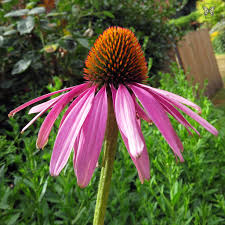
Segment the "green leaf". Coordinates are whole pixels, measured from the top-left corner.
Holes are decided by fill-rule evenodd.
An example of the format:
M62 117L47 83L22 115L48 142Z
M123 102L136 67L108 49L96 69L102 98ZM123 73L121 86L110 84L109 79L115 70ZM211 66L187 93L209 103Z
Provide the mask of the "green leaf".
M2 4L11 2L13 0L4 0L1 2Z
M21 35L24 34L30 33L33 29L35 24L34 22L34 18L30 16L18 22L17 23L17 29Z
M2 47L3 46L4 40L3 36L0 35L0 47Z
M103 13L104 15L113 19L116 17L109 11L103 11Z
M8 225L12 225L15 224L18 219L20 215L20 213L15 213L17 214L12 215L10 219L9 219L7 223Z
M5 32L2 34L5 36L11 35L17 33L17 31L15 30L9 30Z
M12 72L13 76L15 74L19 74L25 71L30 65L32 61L33 60L23 59L21 60L19 60L14 66Z
M77 41L84 47L90 49L89 43L87 39L81 38L77 38Z
M29 15L42 14L46 12L44 11L46 11L44 7L36 7L32 9L28 14Z
M45 194L48 183L48 179L47 178L43 186L42 191L38 200L38 202L42 202L41 201Z
M3 17L17 17L27 15L29 11L28 9L22 9L20 10L15 10L8 13Z

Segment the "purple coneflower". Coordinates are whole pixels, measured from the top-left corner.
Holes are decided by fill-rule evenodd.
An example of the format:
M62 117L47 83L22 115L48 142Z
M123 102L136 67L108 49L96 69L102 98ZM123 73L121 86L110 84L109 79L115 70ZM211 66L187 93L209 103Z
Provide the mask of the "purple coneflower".
M37 147L42 148L46 145L51 130L55 121L64 107L72 101L62 118L52 153L50 165L50 175L57 176L66 164L73 148L74 154L73 162L78 185L81 187L87 186L90 181L98 160L102 146L106 129L108 110L109 98L112 99L115 116L118 127L128 151L137 169L140 179L142 183L150 178L149 158L140 124L141 119L154 123L181 162L184 161L181 152L183 148L182 144L173 128L167 115L168 114L172 115L177 121L186 127L187 131L191 134L190 128L199 134L197 130L187 121L177 109L179 109L194 119L206 129L214 135L218 134L217 130L204 119L187 107L189 106L201 112L200 107L186 99L175 94L148 86L144 84L147 78L147 64L143 52L139 43L134 34L128 29L117 27L110 27L97 39L88 56L85 62L84 77L87 81L86 83L64 89L44 95L23 104L9 113L10 117L19 111L32 104L56 94L65 92L59 96L31 108L29 113L38 113L23 129L22 132L28 128L36 119L50 109L50 111L41 126L37 140Z

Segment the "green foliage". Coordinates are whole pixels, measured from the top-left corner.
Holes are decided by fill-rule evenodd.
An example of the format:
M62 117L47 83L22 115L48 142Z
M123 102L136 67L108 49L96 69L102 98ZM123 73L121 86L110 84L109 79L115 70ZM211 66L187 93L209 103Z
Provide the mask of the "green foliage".
M105 223L110 225L119 224L141 224L145 225L154 224L165 225L169 224L178 225L182 224L211 225L217 225L224 224L225 203L224 194L225 179L224 175L225 167L224 149L225 137L225 112L214 108L210 101L201 94L196 98L197 87L193 88L186 81L184 72L173 65L171 74L161 74L160 88L173 92L199 104L202 108L202 116L213 124L219 131L218 137L214 137L194 121L185 116L201 134L201 138L196 135L190 136L186 130L173 119L171 121L184 146L183 156L186 162L182 163L176 162L172 151L156 127L143 122L142 129L146 142L151 162L151 179L142 185L139 180L136 169L132 162L121 138L118 139L118 149L114 169ZM72 155L68 164L57 178L49 177L49 163L53 145L60 121L60 117L56 122L48 143L44 150L36 150L35 142L38 130L43 120L41 118L22 135L19 132L24 124L30 120L32 116L20 113L10 120L11 129L6 131L4 136L0 136L0 220L2 225L15 224L25 225L30 224L40 225L57 224L82 224L92 224L97 188L100 172L100 165L96 170L89 186L83 190L77 186L72 164ZM62 85L61 80L55 76L53 85L48 86L49 91L53 91ZM24 98L30 99L30 92Z
M100 5L99 1L92 1L88 0L82 1L75 0L69 1L63 0L55 1L56 5L51 9L46 5L39 5L40 1L34 0L21 1L16 0L1 1L0 18L0 101L6 105L6 111L9 111L22 102L22 98L18 103L13 96L22 96L28 92L42 90L49 83L54 83L53 77L57 76L61 78L63 85L69 86L83 82L83 73L84 63L90 49L97 37L107 28L114 25L130 28L134 31L144 49L147 62L152 59L151 73L149 73L151 79L158 80L157 72L168 58L167 51L175 42L178 38L179 34L174 26L168 24L166 19L175 13L176 0L168 6L153 0L148 1L142 0L127 0L123 1L117 0L104 0ZM1 117L0 123L3 123L3 127L7 127L6 117Z
M30 74L39 78L49 77L53 75L65 77L72 83L78 82L81 78L83 72L84 62L90 48L96 39L107 27L115 25L130 28L135 31L141 43L148 39L145 43L146 55L147 61L150 56L153 60L152 73L156 73L165 59L167 50L173 45L178 34L175 28L163 21L168 17L175 13L172 2L169 6L163 5L160 10L160 4L152 0L148 1L138 0L115 1L111 0L104 1L100 5L98 1L58 1L55 9L47 13L45 8L39 6L36 0L24 1L27 2L22 4L15 0L13 1L3 1L0 17L0 58L1 78L3 78L2 87L6 82L9 89L16 81L17 77L12 78L11 74L17 74L22 73L31 78ZM24 81L20 76L21 83Z
M214 50L216 54L221 54L225 53L225 20L221 20L223 21L218 22L210 31L211 38Z
M172 19L168 22L171 24L173 24L181 29L189 30L193 29L191 27L191 23L196 21L199 15L199 12L198 11L194 11L188 15L179 17L180 18Z
M204 23L210 28L223 19L224 19L225 15L225 11L224 10L225 6L225 2L222 0L208 0L202 1L198 0L196 6L197 12L199 13L198 22L203 23ZM213 11L213 15L212 15L208 12L207 16L206 14L205 16L203 7L207 7L207 9L214 7Z
M216 52L214 53L221 54L225 53L225 28L222 32L221 30L218 35L214 38L212 42L214 51Z

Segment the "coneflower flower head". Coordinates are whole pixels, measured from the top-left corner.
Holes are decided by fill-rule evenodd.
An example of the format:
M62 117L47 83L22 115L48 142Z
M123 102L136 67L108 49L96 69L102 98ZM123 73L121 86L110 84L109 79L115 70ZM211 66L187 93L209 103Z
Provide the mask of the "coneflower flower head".
M117 88L119 84L126 84L130 83L135 82L141 83L147 79L147 71L148 73L147 65L144 54L138 41L133 32L128 29L123 28L119 27L110 27L109 29L105 30L103 34L99 36L91 50L85 62L84 78L90 81L93 81L98 84L112 84Z
M218 134L217 130L205 120L185 105L187 105L195 109L200 113L201 111L200 107L186 99L182 97L164 90L158 89L142 84L147 78L147 66L143 52L138 41L132 32L128 29L117 27L110 27L97 39L88 56L85 63L84 73L84 77L87 81L86 83L64 89L41 96L22 105L10 112L9 116L13 116L17 112L34 103L58 93L66 92L57 97L33 107L28 113L39 113L23 128L22 132L26 129L39 117L50 109L51 109L44 121L39 131L37 142L37 147L42 148L46 145L51 130L55 121L65 106L72 101L62 118L52 153L50 165L50 172L52 176L57 176L66 164L72 150L74 150L74 154L73 163L78 185L81 187L87 186L95 169L101 150L106 128L108 108L108 102L107 98L112 98L115 115L118 127L129 154L137 169L139 177L142 183L150 178L150 170L148 154L140 123L141 119L153 123L159 130L174 152L175 156L179 158L181 162L184 161L181 153L183 146L171 124L167 114L171 115L191 133L190 128L199 134L197 130L189 123L177 109L179 109L194 119L206 129L214 135Z

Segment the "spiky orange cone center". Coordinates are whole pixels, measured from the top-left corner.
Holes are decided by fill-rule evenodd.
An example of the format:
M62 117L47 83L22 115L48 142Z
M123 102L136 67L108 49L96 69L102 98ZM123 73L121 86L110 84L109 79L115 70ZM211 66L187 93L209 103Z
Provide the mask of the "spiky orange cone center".
M90 51L85 63L84 75L85 79L92 81L99 84L114 84L117 88L118 84L124 84L133 82L137 82L141 83L147 79L147 64L145 59L144 54L138 41L133 32L128 29L119 27L111 27L106 30L99 36L94 45Z

